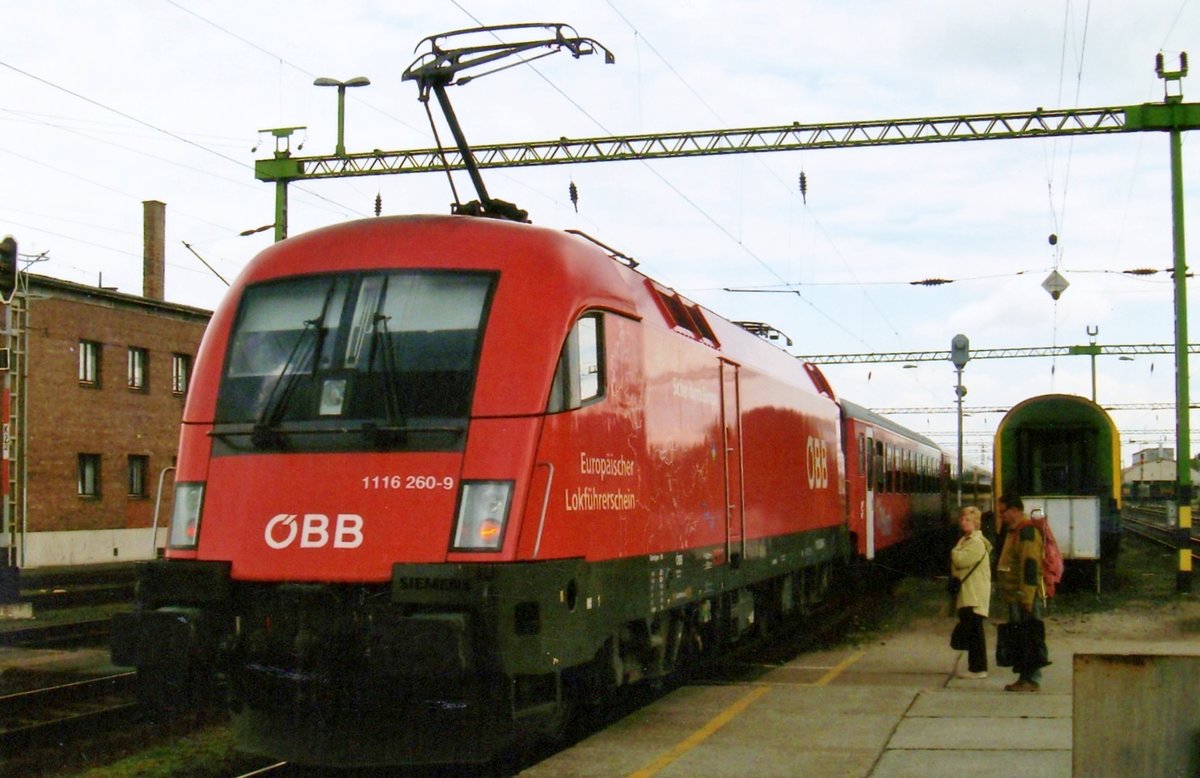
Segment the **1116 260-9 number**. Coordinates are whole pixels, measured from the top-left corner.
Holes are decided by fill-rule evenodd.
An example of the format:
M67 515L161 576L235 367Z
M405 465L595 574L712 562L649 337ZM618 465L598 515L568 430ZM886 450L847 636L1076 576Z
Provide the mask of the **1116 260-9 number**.
M454 488L455 480L452 476L414 475L378 475L362 477L363 490L449 490Z

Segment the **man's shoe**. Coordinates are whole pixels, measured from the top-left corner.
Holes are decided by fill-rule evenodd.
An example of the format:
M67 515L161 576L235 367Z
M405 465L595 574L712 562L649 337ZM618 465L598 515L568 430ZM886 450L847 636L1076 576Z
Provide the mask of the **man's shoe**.
M989 674L985 671L976 672L962 671L957 674L958 679L986 679Z
M1018 692L1035 692L1039 691L1039 685L1035 682L1021 679L1016 682L1005 686L1005 691Z

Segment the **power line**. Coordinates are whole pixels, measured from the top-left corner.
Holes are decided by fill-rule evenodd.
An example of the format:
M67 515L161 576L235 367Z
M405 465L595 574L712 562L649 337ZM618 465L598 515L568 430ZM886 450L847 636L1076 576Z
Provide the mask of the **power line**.
M6 62L0 60L0 65L33 80L133 122L159 133L230 162L243 168L252 167L246 163L194 141L184 136L153 124L113 107L100 102L68 88L50 81Z

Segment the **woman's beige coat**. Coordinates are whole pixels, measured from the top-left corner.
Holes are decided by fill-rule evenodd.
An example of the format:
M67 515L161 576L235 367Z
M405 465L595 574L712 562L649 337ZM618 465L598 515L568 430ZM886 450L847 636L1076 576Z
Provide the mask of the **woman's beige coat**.
M990 564L991 544L978 529L969 534L962 536L951 552L951 575L963 581L963 585L956 599L955 608L971 607L979 616L988 617L991 594L992 575Z

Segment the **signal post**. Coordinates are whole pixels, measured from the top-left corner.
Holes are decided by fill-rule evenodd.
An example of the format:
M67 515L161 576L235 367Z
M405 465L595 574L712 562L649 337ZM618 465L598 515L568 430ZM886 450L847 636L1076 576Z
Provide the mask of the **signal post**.
M20 451L19 441L13 436L21 425L13 426L13 355L21 351L21 315L14 316L14 309L23 306L19 296L19 263L18 244L12 236L6 236L0 243L0 302L5 306L4 325L5 344L0 350L0 370L4 371L3 391L0 395L0 419L2 423L3 457L0 461L0 502L2 506L3 538L3 557L0 561L0 618L28 618L32 616L31 604L19 602L19 540L21 536L17 516L15 477L19 472L13 454ZM18 408L24 407L18 397Z

